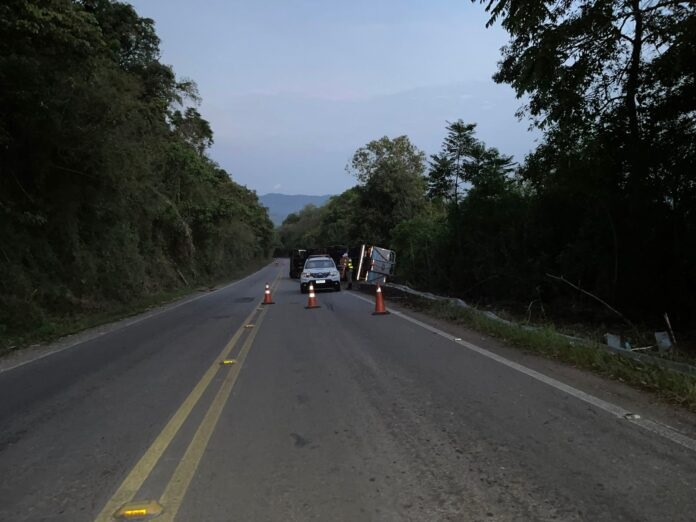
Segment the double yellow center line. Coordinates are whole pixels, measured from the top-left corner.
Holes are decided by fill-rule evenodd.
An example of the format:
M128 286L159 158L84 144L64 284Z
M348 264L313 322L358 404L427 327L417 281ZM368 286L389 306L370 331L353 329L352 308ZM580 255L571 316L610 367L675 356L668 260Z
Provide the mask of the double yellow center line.
M114 520L113 515L125 503L132 501L163 455L220 369L220 362L228 358L245 330L245 326L250 322L259 309L255 308L244 321L200 380L138 462L96 518L94 522L110 522ZM174 519L222 412L265 315L267 308L263 308L259 313L254 327L250 332L240 350L236 365L221 367L230 369L167 486L160 500L165 510L158 519L165 521ZM275 288L279 274L270 285Z

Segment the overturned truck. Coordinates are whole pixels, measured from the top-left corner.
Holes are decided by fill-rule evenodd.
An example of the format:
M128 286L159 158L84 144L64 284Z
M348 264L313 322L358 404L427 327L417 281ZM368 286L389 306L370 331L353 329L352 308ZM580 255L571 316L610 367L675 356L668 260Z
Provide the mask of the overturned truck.
M361 245L358 257L358 267L354 279L357 281L363 281L375 284L382 284L386 283L387 276L393 276L396 263L396 256L395 252L378 246Z

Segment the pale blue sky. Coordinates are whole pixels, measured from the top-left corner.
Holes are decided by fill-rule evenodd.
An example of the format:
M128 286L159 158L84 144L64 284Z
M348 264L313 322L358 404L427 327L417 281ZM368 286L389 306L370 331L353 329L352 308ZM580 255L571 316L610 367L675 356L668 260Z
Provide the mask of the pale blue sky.
M518 122L513 112L521 105L508 86L498 86L490 79L507 38L500 27L485 29L486 17L483 7L464 0L355 0L347 3L328 0L205 0L132 0L139 15L154 18L161 41L162 61L172 65L178 77L196 80L203 100L200 111L213 127L216 142L209 154L239 182L260 193L315 194L339 193L356 182L343 170L355 149L375 138L407 134L418 147L430 154L437 151L444 135L445 121L459 119L479 123L479 138L520 160L533 146L533 135L527 131L528 121Z

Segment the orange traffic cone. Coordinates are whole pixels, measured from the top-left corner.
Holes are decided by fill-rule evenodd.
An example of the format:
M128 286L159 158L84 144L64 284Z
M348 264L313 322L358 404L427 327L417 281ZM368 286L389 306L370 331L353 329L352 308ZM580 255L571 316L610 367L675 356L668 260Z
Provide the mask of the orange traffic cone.
M306 307L304 308L308 309L317 308L321 307L317 304L316 296L314 292L314 288L312 283L310 283L309 288L309 292L308 303Z
M389 314L385 307L384 301L380 285L377 285L376 291L376 295L375 310L372 315L384 315Z
M262 303L264 305L275 304L273 300L272 300L270 288L269 284L266 284L265 287L264 299Z

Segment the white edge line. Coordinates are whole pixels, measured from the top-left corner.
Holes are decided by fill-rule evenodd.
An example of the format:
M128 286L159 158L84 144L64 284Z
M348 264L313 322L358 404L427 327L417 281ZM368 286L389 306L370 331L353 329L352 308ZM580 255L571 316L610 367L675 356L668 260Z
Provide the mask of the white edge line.
M439 335L457 344L506 366L591 405L616 417L633 423L650 432L658 435L695 452L696 452L696 441L672 427L664 424L637 416L634 417L635 412L630 412L619 406L594 396L529 368L469 342L460 339L437 328L407 315L400 311L392 311L392 314L419 326L431 332ZM350 292L349 295L372 304L372 300Z
M181 300L172 304L165 304L158 310L150 312L144 312L132 320L124 322L113 329L107 329L87 336L87 337L76 342L41 354L35 357L6 368L0 368L0 374L7 372L75 347L99 338L105 335L116 332L175 309L179 307L209 296L230 288L257 274L262 270L274 264L270 264L243 278L228 284L212 291L206 292L196 296L181 299ZM104 323L93 328L108 327L109 323ZM80 335L78 332L70 335Z

